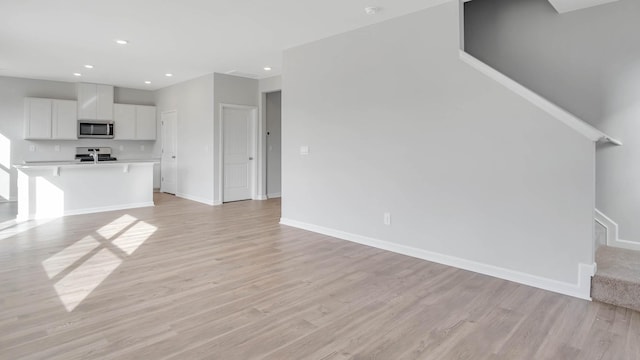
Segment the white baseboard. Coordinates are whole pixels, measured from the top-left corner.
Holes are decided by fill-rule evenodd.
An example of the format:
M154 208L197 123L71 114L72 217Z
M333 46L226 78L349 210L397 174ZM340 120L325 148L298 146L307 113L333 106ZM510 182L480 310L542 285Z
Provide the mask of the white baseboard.
M47 219L56 217L78 215L95 213L111 211L123 210L135 208L155 206L154 201L149 201L151 202L134 203L122 205L88 208L73 210L65 211L62 215L58 216L52 216L49 214L38 214L38 213L26 215L18 213L16 219L17 222L21 222L31 220Z
M638 242L620 239L619 236L619 227L617 223L607 216L602 212L595 208L595 221L602 225L606 230L606 242L607 246L616 247L625 249L634 250L640 251L640 243Z
M18 198L12 197L8 199L0 198L0 203L7 203L16 202Z
M612 246L630 250L640 251L640 242L639 242L628 240L618 238L617 240L610 245L609 244L607 245Z
M281 193L270 193L272 194L267 194L267 198L279 198L281 197Z
M554 292L583 299L590 300L591 278L595 273L595 264L579 264L578 269L579 275L577 284L563 282L530 274L465 259L408 246L372 238L289 219L281 218L280 223L286 225L373 247L413 257L450 266L483 274Z
M265 195L257 195L253 197L252 200L267 200L267 196Z
M194 201L209 205L217 205L215 202L210 199L205 198L197 196L181 193L174 194L178 197L193 201Z

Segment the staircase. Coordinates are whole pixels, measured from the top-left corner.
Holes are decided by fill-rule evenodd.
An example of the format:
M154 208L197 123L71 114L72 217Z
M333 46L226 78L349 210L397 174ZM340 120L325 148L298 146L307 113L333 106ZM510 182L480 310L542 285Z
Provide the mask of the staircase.
M591 296L593 300L624 307L638 311L640 311L640 251L637 251L605 246L600 246L596 253L597 272L592 279L591 290Z

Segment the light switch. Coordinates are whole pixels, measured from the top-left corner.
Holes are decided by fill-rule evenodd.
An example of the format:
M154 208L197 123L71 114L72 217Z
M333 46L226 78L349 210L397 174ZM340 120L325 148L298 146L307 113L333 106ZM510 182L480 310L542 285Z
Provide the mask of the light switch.
M54 151L59 152L60 150L60 145L55 145L54 147Z
M300 155L309 155L309 146L301 146L300 149Z
M140 145L140 151L144 151L145 149L145 145Z
M120 145L119 148L120 151L124 151L124 146L122 145Z

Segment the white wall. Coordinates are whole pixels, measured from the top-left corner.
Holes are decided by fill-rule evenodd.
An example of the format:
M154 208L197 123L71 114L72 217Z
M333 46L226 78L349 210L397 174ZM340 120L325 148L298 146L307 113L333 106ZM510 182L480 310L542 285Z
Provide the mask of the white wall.
M214 102L214 115L215 119L214 126L214 133L219 134L214 137L216 151L219 151L218 146L220 131L220 112L221 104L228 104L252 106L258 106L258 80L234 76L224 74L214 73L214 80L215 93ZM217 185L220 178L220 156L214 156L214 176ZM215 203L221 203L222 197L219 186L215 186L214 193Z
M288 50L284 54L283 90L283 203L282 210L283 222L313 229L327 229L351 238L381 240L390 247L407 247L425 254L440 254L438 258L471 265L508 278L541 280L548 289L560 283L569 287L579 284L579 264L593 264L594 144L544 112L459 60L459 6L456 0L440 6ZM392 226L383 225L383 212L391 212ZM301 145L309 146L310 154L303 157L298 151ZM580 296L588 297L588 285L583 281Z
M155 91L155 97L158 119L163 111L177 110L177 148L178 174L177 195L193 200L209 204L214 204L214 173L213 169L214 148L213 143L214 125L214 77L212 73L201 77Z
M164 111L177 110L178 122L178 196L213 205L221 203L218 180L219 174L219 160L218 137L220 126L220 104L231 104L257 106L258 92L258 80L215 73L155 91L155 100L158 111L158 117ZM161 141L158 145L161 149Z
M154 146L154 141L120 141L104 139L84 139L68 141L50 140L41 141L23 140L24 97L35 97L72 100L77 100L75 83L49 81L7 77L0 77L0 201L10 199L14 200L17 195L17 173L14 169L10 169L10 164L18 164L27 161L50 160L72 160L76 153L75 148L79 146L101 146L112 147L114 155L119 158L128 159L157 157L153 150ZM149 91L119 88L114 89L116 100L133 104L153 105L153 94ZM36 149L33 153L29 150L30 145L34 145ZM55 146L59 146L60 151L55 151ZM144 146L144 151L139 147Z
M277 91L282 90L282 77L280 76L275 76L271 77L262 79L259 80L259 90L261 93Z
M123 104L145 105L154 106L155 104L154 92L152 91L135 89L123 88L116 87L114 90L114 103Z
M606 133L623 141L624 147L605 145L597 150L597 208L620 225L620 237L625 240L640 242L640 166L640 61L640 42L636 40L640 29L640 2L636 0L622 0L609 4L559 16L546 0L484 0L465 3L465 45L468 52L517 81L592 124Z

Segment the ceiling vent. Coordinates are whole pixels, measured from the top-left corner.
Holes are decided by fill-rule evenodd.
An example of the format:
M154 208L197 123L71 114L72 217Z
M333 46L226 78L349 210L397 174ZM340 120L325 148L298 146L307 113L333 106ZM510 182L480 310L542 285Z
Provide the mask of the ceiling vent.
M381 9L380 7L376 7L370 6L372 7L366 7L364 10L367 15L374 15L381 11Z

